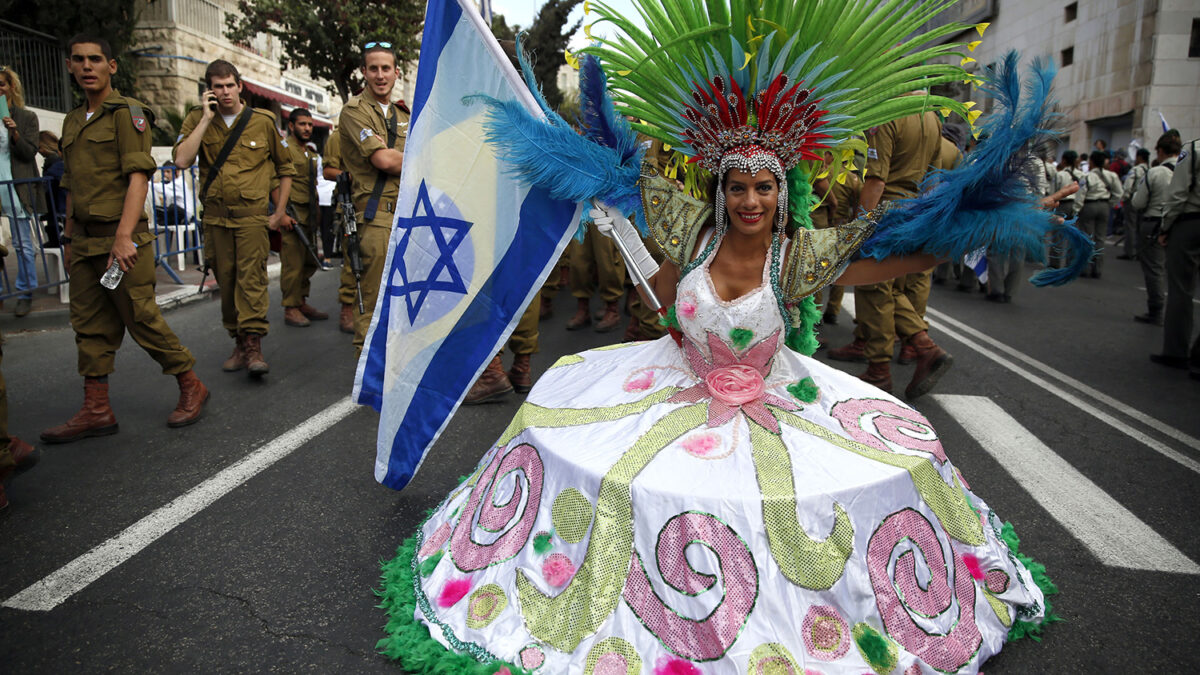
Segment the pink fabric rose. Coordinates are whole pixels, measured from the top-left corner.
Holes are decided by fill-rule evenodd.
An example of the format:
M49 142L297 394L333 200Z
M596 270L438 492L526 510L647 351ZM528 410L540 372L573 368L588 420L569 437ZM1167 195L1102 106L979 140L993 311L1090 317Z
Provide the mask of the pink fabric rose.
M747 365L735 364L712 370L705 378L706 385L713 397L731 406L737 406L760 399L766 390L763 375L756 369Z
M680 301L677 306L680 316L690 319L694 318L697 308L695 304L685 301Z

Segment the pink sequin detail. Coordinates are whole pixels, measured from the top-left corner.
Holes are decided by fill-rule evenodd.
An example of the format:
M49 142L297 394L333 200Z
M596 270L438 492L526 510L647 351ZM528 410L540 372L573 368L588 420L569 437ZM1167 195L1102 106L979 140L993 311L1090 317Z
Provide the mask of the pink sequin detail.
M679 658L666 655L662 655L656 662L654 670L654 675L701 675L701 671L696 666L689 662Z
M932 427L926 418L915 410L891 401L875 399L849 399L834 405L831 413L854 440L884 452L894 452L883 440L889 441L907 449L930 453L942 464L948 459L939 440L914 438L902 431L906 430L923 434L932 431ZM876 431L870 431L863 426L866 417L870 415Z
M570 559L565 555L561 553L554 553L547 557L543 563L542 570L544 578L552 587L559 588L567 584L574 575L576 570Z
M922 675L919 665L914 664L904 671L904 675ZM983 675L982 671L977 675Z
M545 655L540 649L531 646L523 649L520 653L521 662L523 667L527 669L535 669L540 667L545 661Z
M716 581L714 576L697 572L690 567L685 555L686 548L694 543L704 544L715 552L719 562L725 594L721 602L706 619L699 620L685 618L672 611L653 590L639 555L634 553L623 596L630 607L648 629L672 652L688 659L703 661L719 658L730 648L747 619L756 599L758 587L758 573L753 559L745 544L730 527L708 514L687 512L673 517L660 532L656 548L658 565L667 584L681 592L694 594L712 588Z
M849 628L838 612L831 606L815 605L810 607L803 620L801 630L807 652L810 656L823 661L834 661L844 656L849 649L851 642Z
M682 301L678 303L677 308L680 315L685 318L690 319L694 318L697 308L695 304L687 301Z
M718 434L711 432L702 432L688 437L682 441L682 445L685 451L696 457L704 458L710 456L721 444L721 440Z
M623 388L626 392L638 392L648 390L653 386L655 377L653 371L645 371L626 381Z
M626 660L623 655L613 652L608 652L599 657L593 670L593 675L629 675L629 668Z
M445 608L451 607L464 597L470 590L472 581L468 578L460 578L447 581L439 595L438 600L439 606Z
M425 542L422 546L419 552L419 557L427 557L440 550L449 538L451 534L451 528L448 522L443 522Z
M543 463L536 450L528 444L521 444L506 454L497 453L472 490L467 505L462 511L451 538L451 552L456 566L463 571L474 571L514 556L527 542L538 513L543 485ZM490 502L497 483L497 476L503 476L521 469L528 484L529 495L520 519L491 544L477 544L472 538L475 515L482 505L485 514L496 507ZM520 504L522 484L518 478L509 504Z
M957 556L950 556L954 566L954 587L953 598L957 600L958 617L952 629L945 635L929 635L917 625L906 606L926 616L936 616L953 610L946 563L941 541L931 522L914 509L903 509L887 517L872 535L868 544L867 559L869 575L877 604L887 635L932 667L945 672L957 671L972 659L982 640L975 618L976 587L964 562ZM897 558L894 579L889 578L887 568L894 549L906 540L910 540L924 555L932 576L928 590L922 590L916 579L914 554L909 550ZM903 594L902 599L897 591L897 585Z
M997 569L992 569L987 572L985 576L986 579L985 584L988 590L995 594L999 594L1005 592L1009 585L1009 577L1003 570Z

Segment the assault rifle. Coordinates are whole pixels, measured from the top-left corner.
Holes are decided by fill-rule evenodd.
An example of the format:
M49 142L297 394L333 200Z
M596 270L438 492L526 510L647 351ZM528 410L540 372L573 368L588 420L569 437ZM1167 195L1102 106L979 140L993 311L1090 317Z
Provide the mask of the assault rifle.
M296 210L290 202L285 209L285 213L296 222L291 231L296 234L302 244L311 255L316 262L319 269L324 269L321 259L311 241L304 231L303 225L297 216Z
M357 228L356 215L352 195L352 178L349 172L343 172L336 177L336 193L338 202L341 208L344 262L349 266L355 281L355 286L357 305L360 314L364 313L361 285L363 270L360 235Z

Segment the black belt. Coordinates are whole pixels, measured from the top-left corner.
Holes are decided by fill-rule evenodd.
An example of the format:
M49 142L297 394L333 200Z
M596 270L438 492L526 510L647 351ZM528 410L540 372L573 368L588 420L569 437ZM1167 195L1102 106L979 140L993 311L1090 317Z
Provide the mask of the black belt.
M1108 202L1110 200L1107 198L1100 198L1096 199L1086 199L1084 203Z

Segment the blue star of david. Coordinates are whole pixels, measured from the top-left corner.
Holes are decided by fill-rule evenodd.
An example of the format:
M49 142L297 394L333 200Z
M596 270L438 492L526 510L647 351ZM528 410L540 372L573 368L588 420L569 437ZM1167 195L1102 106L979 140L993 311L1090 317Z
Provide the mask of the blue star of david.
M390 285L393 296L404 296L407 308L410 325L414 323L430 291L450 292L466 295L467 288L454 260L454 252L463 241L473 223L458 219L439 216L435 213L425 182L422 180L411 217L397 217L396 227L404 231L393 259L395 271L399 274L402 283ZM423 280L409 278L409 271L405 256L413 232L419 228L428 228L437 248L437 257Z

